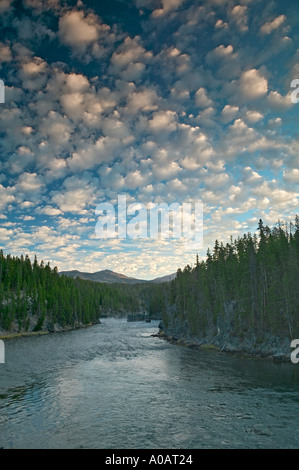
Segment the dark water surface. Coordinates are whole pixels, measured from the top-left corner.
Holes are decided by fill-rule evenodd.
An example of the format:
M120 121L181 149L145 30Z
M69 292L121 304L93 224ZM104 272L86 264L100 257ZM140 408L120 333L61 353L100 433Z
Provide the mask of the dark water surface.
M6 364L0 364L0 448L70 448L143 449L252 448L299 448L299 365L287 364L276 365L269 361L241 358L213 352L188 349L151 336L158 331L157 323L128 323L124 320L104 319L102 324L80 330L37 337L25 337L6 341Z

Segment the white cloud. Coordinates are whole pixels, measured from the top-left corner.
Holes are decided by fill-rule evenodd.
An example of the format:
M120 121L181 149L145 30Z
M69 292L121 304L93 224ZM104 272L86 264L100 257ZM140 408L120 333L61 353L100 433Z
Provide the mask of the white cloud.
M72 127L69 121L66 116L63 116L59 113L54 111L50 111L48 115L45 118L44 117L40 126L40 130L43 134L43 135L48 137L53 144L61 145L69 142L72 131Z
M157 133L161 131L166 132L164 131L170 132L176 130L177 126L176 119L176 113L172 111L168 110L166 111L158 111L154 113L152 119L148 121L148 126L151 131L155 133Z
M144 47L140 43L139 45L140 39L139 35L133 38L133 39L128 36L124 41L115 51L112 56L111 61L112 66L117 69L123 69L127 67L136 62L141 63L147 62L151 59L153 55L151 51L146 51Z
M128 106L127 108L129 112L134 114L140 111L146 112L156 110L158 107L158 97L156 91L152 89L146 89L142 91L134 91L128 95Z
M233 47L232 45L228 45L226 48L224 45L220 45L212 51L215 56L227 58L227 59L232 55L233 51Z
M267 93L268 89L268 82L266 78L256 69L251 69L242 73L240 80L240 89L243 96L248 99L255 99L259 98L263 96Z
M218 19L215 24L215 28L224 28L224 29L228 28L228 24L221 19Z
M31 173L25 172L19 176L18 182L16 186L18 190L19 190L25 193L34 193L38 192L39 193L44 184L40 176L35 173Z
M1 42L0 43L0 65L3 63L7 62L11 62L12 58L12 56L10 46Z
M284 15L280 15L277 17L272 21L267 22L261 26L261 30L260 28L261 33L265 34L269 34L273 31L277 29L285 22L286 18L286 16Z
M238 112L239 111L239 107L235 106L227 105L226 104L222 111L222 121L226 123L227 123L233 120Z
M251 123L255 123L259 121L264 117L259 111L249 110L246 113L245 117L247 121Z
M32 61L24 63L22 66L22 70L24 74L28 76L35 75L42 73L44 73L47 67L47 63L42 59L39 57L34 57Z
M0 210L1 210L5 209L8 204L14 202L15 198L15 197L13 194L13 188L9 187L7 188L0 184Z
M270 106L274 109L280 111L282 111L292 107L293 104L291 100L291 92L285 96L279 95L281 94L276 91L271 91L268 96L267 100Z
M63 186L60 192L56 192L52 197L52 203L58 206L59 210L63 212L70 212L74 214L87 214L87 207L93 203L96 197L95 185L88 177L76 178L78 177L71 176L64 181Z
M201 165L202 164L193 157L187 156L180 162L182 166L184 169L192 171L199 169Z
M243 5L237 5L232 9L231 13L233 21L235 22L238 28L241 32L244 32L248 30L248 26L247 24L248 18L247 16L248 10L247 6Z
M97 17L93 14L88 14L85 16L83 11L70 11L60 18L59 23L59 34L62 41L66 44L73 47L79 47L80 49L84 49L91 43L97 40L99 35L99 25L97 21Z
M184 0L161 0L162 4L162 8L154 10L152 14L153 17L155 18L162 17L166 14L172 11L177 9L183 4Z
M63 94L60 98L62 106L64 111L69 117L70 118L74 120L82 119L83 117L84 110L83 103L84 99L84 95L80 93L76 92L76 93Z
M62 215L62 211L49 205L45 205L47 206L37 208L36 211L36 213L41 214L52 216Z
M126 70L122 71L121 75L125 80L130 81L137 81L141 78L145 71L146 67L146 65L140 62L135 62L137 63L130 64Z
M207 108L212 104L212 100L208 97L205 88L202 87L198 89L195 95L195 97L196 105L201 108Z
M117 36L111 29L109 25L102 23L101 19L94 13L86 13L82 10L72 10L65 13L59 20L59 29L58 34L61 41L66 45L72 48L73 54L87 63L94 57L96 59L100 59L111 49L111 45L115 42Z
M299 183L299 170L296 168L288 170L287 170L283 172L283 176L284 180L288 183Z
M71 73L66 75L66 85L69 89L69 91L73 93L86 91L89 87L89 82L87 78L87 77L82 74Z

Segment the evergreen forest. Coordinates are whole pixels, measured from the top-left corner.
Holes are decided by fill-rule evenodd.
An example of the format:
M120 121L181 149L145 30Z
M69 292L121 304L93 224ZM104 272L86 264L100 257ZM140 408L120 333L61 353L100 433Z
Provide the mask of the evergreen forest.
M216 333L220 320L233 310L230 327L233 334L240 337L250 330L255 332L262 341L265 333L292 338L299 338L299 217L296 215L295 221L287 225L279 222L271 229L259 220L257 233L253 235L249 233L235 240L231 239L226 245L216 240L213 249L208 249L206 258L203 262L197 258L194 266L187 265L184 269L178 269L176 278L169 284L160 286L160 291L154 294L150 306L151 311L161 310L164 326L171 331L175 325L194 337L203 337L213 329Z
M39 263L36 257L32 263L28 256L15 257L10 255L5 256L1 249L0 254L0 329L10 331L13 326L17 325L19 331L30 331L34 322L34 331L39 331L43 329L53 330L55 323L63 327L67 326L74 327L98 322L101 316L110 313L122 313L139 311L143 306L136 292L126 286L106 283L98 283L77 278L73 279L64 275L59 275L57 268L52 269L49 264L44 265L43 260Z

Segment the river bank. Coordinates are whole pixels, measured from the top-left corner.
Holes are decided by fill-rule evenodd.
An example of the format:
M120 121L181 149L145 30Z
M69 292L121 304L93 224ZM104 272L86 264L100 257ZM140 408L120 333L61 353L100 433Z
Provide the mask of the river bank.
M65 335L50 334L43 336L6 341L6 364L1 364L0 399L0 447L15 449L154 449L158 449L273 448L299 448L298 424L299 404L298 397L299 367L292 364L277 365L270 361L244 358L234 355L192 350L187 347L178 347L151 335L158 332L158 322L128 322L124 319L107 318L92 328L84 328Z
M81 323L74 326L68 325L62 327L59 323L45 327L38 331L31 330L29 331L19 331L15 325L13 327L11 331L0 330L0 340L7 340L20 337L37 336L47 335L52 333L56 333L65 332L81 329L96 325L102 323L99 319L98 321L92 323L86 324Z
M216 334L212 331L203 337L193 336L187 331L181 330L178 327L174 328L166 328L162 321L160 322L157 336L173 344L181 345L192 349L209 350L214 350L244 357L253 357L271 360L276 363L291 363L290 355L293 350L290 346L292 340L288 337L280 337L265 333L262 340L254 330L248 331L246 335L239 337L229 332L223 332L219 330Z

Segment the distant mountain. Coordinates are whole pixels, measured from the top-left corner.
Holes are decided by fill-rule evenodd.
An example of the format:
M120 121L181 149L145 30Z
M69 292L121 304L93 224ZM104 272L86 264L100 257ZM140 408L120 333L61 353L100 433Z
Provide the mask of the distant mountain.
M72 270L70 271L62 271L58 274L68 276L74 278L79 277L79 278L96 282L117 283L127 284L146 283L152 283L169 282L175 278L176 274L172 274L161 277L148 281L130 277L124 275L119 273L114 272L110 270L104 270L93 273L83 272L76 270Z
M174 274L167 275L160 277L154 279L148 282L154 283L171 282L176 277L176 273L172 273Z
M110 270L104 270L94 273L82 272L75 270L71 271L64 271L60 272L61 275L65 275L74 278L78 277L82 279L89 280L97 282L116 283L122 283L129 284L147 282L146 281L125 276L125 275L114 272Z

